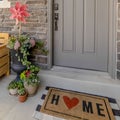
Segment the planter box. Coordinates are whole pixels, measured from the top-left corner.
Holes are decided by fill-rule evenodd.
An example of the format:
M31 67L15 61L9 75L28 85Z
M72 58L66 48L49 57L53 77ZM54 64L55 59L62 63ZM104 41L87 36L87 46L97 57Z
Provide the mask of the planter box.
M5 75L3 74L9 75L9 52L8 48L5 47L7 46L0 46L0 76Z
M38 62L43 64L47 64L47 56L39 56L37 59Z

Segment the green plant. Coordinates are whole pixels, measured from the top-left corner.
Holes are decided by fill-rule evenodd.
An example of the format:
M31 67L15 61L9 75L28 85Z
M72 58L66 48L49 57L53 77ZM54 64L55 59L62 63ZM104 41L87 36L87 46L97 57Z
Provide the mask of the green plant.
M37 74L40 70L40 67L34 65L30 65L29 70L33 73Z
M20 75L20 79L27 83L29 85L38 85L40 82L38 75L33 72L30 70L27 70L23 71Z
M36 44L35 48L38 49L42 49L45 45L46 44L42 41L37 41Z
M19 86L18 85L17 81L14 81L14 80L10 82L8 86L8 89L15 89Z
M18 95L22 96L26 94L26 92L25 88L22 88L18 90Z
M14 36L10 36L9 39L7 46L8 48L13 49L14 47L14 45L16 41L16 37Z
M19 80L17 83L17 87L19 91L21 89L24 88L24 85L22 80Z
M41 41L37 41L35 47L34 46L33 51L35 49L39 50L42 55L47 55L48 53L48 51L46 47L45 46L45 42L44 42L40 40Z
M48 50L46 49L42 49L42 53L43 55L47 55L48 54Z
M25 65L28 69L29 67L31 64L31 63L28 59L29 54L30 56L30 49L35 45L35 41L32 37L31 39L28 35L22 35L18 37L18 36L13 35L13 36L10 37L9 40L7 47L11 49L17 50L16 51L16 57L18 57L18 61L21 61L23 65ZM22 55L22 57L19 56L19 53L23 54Z
M30 56L30 48L34 47L35 45L35 39L30 37L31 36L21 34L22 22L25 23L27 17L31 16L30 15L28 12L27 5L25 4L21 4L20 2L16 2L15 6L10 8L10 10L11 14L12 14L10 18L13 19L17 20L16 21L16 25L15 25L18 30L18 34L16 35L17 34L12 35L9 37L9 41L7 46L8 48L16 50L17 54L16 52L16 56L18 57L18 61L21 61L23 65L24 65L28 68L31 64L31 63L28 59L29 54ZM21 59L20 54L17 53L20 53L24 56Z

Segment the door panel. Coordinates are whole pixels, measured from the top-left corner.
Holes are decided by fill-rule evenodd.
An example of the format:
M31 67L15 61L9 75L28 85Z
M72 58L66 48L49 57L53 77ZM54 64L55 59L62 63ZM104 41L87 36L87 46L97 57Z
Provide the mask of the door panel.
M95 0L84 0L84 16L83 14L84 20L84 43L83 44L84 52L93 52L94 54L95 50L95 18L96 20L95 16L96 18L95 13Z
M63 7L64 10L63 17L64 15L63 20L64 20L63 27L63 33L64 35L62 40L64 41L62 41L63 45L63 51L73 51L74 49L74 18L73 20L74 16L74 10L73 12L74 7L74 5L73 7L74 1L72 0L65 0L64 2L64 8ZM72 9L70 9L67 7L65 7L66 6L68 5L69 2L69 7ZM68 41L69 39L69 43L68 45Z
M59 14L59 19L57 22L58 26L58 30L54 30L54 65L63 66L73 67L78 68L89 69L94 70L107 71L108 65L108 31L108 26L109 22L108 18L109 12L109 0L54 0L56 1L54 2L59 4L59 10L55 10L54 12Z

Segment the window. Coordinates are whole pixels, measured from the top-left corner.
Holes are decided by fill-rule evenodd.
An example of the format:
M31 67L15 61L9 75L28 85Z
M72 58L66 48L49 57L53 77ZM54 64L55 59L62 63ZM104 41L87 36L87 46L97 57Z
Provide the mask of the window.
M10 2L7 0L0 0L0 8L10 8Z

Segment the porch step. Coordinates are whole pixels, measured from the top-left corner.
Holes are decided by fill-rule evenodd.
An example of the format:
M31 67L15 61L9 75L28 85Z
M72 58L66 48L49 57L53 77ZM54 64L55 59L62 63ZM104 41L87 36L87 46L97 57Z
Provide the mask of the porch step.
M120 81L111 79L109 75L107 75L107 73L96 72L96 76L94 73L95 72L88 72L84 71L78 72L64 71L50 70L48 71L41 71L39 75L40 75L41 83L43 85L44 85L62 88L76 91L88 93L92 94L105 96L110 97L112 97L120 100L120 93L119 95L120 87Z

